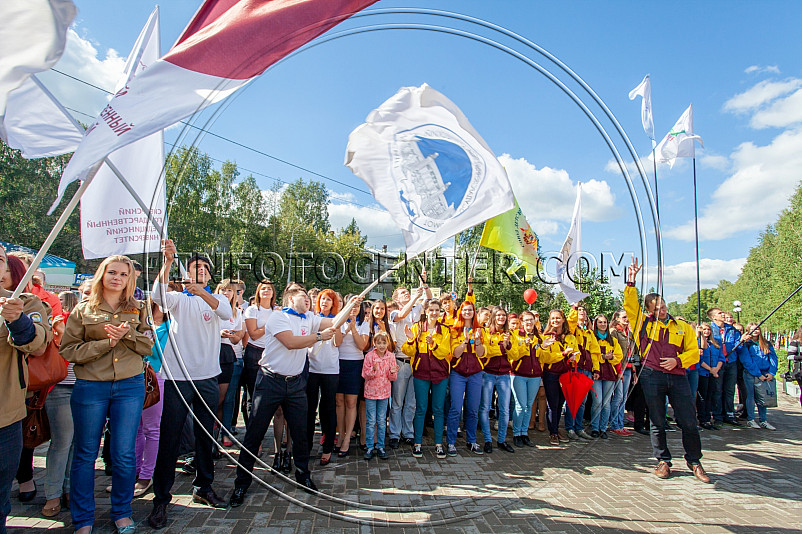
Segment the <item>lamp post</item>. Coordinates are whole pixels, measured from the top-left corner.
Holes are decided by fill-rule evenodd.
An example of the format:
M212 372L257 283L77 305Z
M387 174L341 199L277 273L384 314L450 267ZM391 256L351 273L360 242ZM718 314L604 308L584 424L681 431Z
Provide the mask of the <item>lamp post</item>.
M733 310L736 314L736 320L739 324L740 322L740 311L742 310L741 306L741 302L737 300L733 302L733 306L734 306Z

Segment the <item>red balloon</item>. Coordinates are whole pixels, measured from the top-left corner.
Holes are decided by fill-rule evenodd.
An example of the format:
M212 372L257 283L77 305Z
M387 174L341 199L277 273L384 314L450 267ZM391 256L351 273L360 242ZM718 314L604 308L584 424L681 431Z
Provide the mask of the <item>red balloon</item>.
M525 290L523 294L524 300L530 305L531 305L536 301L537 297L537 293L534 289L528 288L530 289Z

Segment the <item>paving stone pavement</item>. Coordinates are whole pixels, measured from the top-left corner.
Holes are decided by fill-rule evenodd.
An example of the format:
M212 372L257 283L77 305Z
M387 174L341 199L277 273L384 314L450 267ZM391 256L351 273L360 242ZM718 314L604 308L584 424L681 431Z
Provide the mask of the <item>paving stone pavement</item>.
M178 473L167 528L161 532L202 534L370 532L400 534L411 532L463 533L590 532L669 532L802 533L802 413L798 400L781 394L780 407L769 409L769 418L779 429L775 432L728 427L702 433L705 467L713 481L708 486L696 480L683 463L680 432L669 432L669 446L677 458L670 480L659 480L651 473L655 465L648 437L639 435L550 447L545 433L529 432L537 447L518 449L512 454L496 450L491 455L473 456L458 439L459 456L442 460L435 459L431 440L424 440L424 458L413 459L407 446L392 452L388 461L362 459L356 448L349 457L313 469L313 477L325 497L308 495L263 469L255 471L271 488L253 484L242 508L217 510L191 503L191 476ZM8 521L11 532L72 532L68 510L51 520L40 516L42 506L45 445L36 450L35 465L39 496L29 505L16 501L17 485L12 490L12 511ZM109 517L109 495L103 490L110 482L99 461L96 482L97 520L94 533L115 532ZM226 457L216 463L216 491L227 498L233 488L234 464ZM134 517L140 532L150 531L146 518L151 509L152 493L133 502ZM263 459L270 462L272 439L268 433Z

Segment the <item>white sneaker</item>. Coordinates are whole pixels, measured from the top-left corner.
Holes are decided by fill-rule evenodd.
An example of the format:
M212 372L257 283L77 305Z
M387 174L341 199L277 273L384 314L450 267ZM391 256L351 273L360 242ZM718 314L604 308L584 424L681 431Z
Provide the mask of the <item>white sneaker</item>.
M761 427L767 430L770 430L773 431L777 429L767 421L763 421L758 425Z
M755 420L750 420L748 421L747 422L747 427L750 428L757 429L761 428L761 424L760 426Z

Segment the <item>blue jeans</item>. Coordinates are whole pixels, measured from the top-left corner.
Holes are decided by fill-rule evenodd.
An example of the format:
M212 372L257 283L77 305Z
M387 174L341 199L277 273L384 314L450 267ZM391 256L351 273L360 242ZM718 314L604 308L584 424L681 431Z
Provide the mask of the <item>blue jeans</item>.
M512 375L512 392L515 405L513 415L513 436L523 436L528 434L528 428L531 417L531 408L540 386L541 381L541 377L525 377Z
M416 403L414 423L414 444L421 444L423 433L425 417L429 401L429 388L431 385L432 393L432 411L434 419L434 444L442 444L442 439L445 422L444 412L445 408L445 398L448 387L448 379L443 380L436 385L427 380L413 378Z
M131 504L136 478L136 465L135 444L145 396L144 373L133 377L116 381L93 381L77 379L72 393L71 404L74 426L74 449L71 474L70 509L75 530L94 523L95 502L94 498L95 478L95 465L105 422L109 418L111 441L111 454L113 468L110 517L114 521L132 516Z
M22 452L23 444L22 425L20 420L7 426L0 428L0 534L6 534L6 519L11 510L10 493L11 487L20 462L20 456Z
M611 403L611 412L610 425L613 430L620 430L624 428L625 407L627 399L632 376L632 369L625 369L621 380L617 380Z
M607 431L611 410L611 400L615 389L616 381L602 380L594 380L593 389L594 398L591 410L591 427L593 431L603 432Z
M51 431L51 440L46 459L45 494L47 500L58 498L70 492L70 473L72 460L74 425L70 405L70 401L74 385L65 385L57 384L49 393L45 402L46 409Z
M760 422L767 421L767 409L764 405L764 400L762 396L757 394L755 387L755 382L756 378L744 369L743 373L743 377L746 388L746 398L744 408L747 420L754 420L755 416L755 405L757 404L758 415Z
M451 399L447 422L447 444L456 444L457 432L462 414L464 400L466 409L464 427L467 443L476 443L476 435L478 420L478 414L482 391L482 373L479 372L467 377L452 370L449 380L449 384Z
M397 374L397 379L392 382L391 389L390 414L389 419L389 429L391 439L398 439L402 437L412 437L414 434L413 424L416 410L416 400L411 365L407 362L398 361L399 370Z
M497 442L501 443L505 442L507 429L509 421L509 410L511 395L511 381L509 375L496 375L483 372L482 389L482 397L479 410L479 419L485 443L486 442L492 442L492 437L490 429L489 413L493 398L492 394L495 386L498 396L498 425Z
M369 450L376 448L385 449L385 441L387 414L387 410L389 402L389 398L384 399L365 399L366 405L366 445Z
M570 409L566 406L565 411L565 427L566 431L573 430L577 432L583 431L583 421L587 397L585 397L582 401L576 413L575 417L570 413ZM579 369L579 372L584 374L587 376L592 378L592 373L588 371ZM593 406L597 405L596 404L595 396Z
M240 379L243 369L244 364L242 358L237 358L233 365L233 370L226 394L223 404L222 417L222 422L225 428L230 432L232 429L232 422L234 410L236 402L236 397L239 386Z

